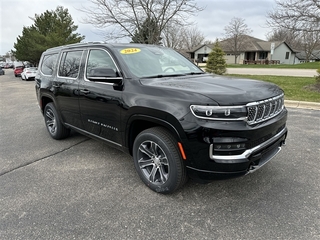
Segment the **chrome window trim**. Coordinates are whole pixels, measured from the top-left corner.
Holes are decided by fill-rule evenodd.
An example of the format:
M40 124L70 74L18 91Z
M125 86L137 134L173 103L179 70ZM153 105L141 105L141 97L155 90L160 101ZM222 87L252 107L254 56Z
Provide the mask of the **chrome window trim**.
M86 49L80 48L79 49L75 48L77 49L72 49L62 50L59 57L58 65L57 69L57 73L56 73L58 78L60 78L76 80L78 79L81 71L81 65L83 56ZM62 57L64 53L71 52L75 52L77 51L82 51L80 60L79 69L78 73L76 78L64 76L59 75L59 71L61 66L60 64L61 64Z
M54 53L45 54L44 53L41 61L41 65L38 68L39 72L44 76L53 76L54 71L58 69L57 68L60 66L56 66L56 68L51 72L53 73L49 75L44 73L42 70L42 66L44 63L44 58L48 56L58 55L57 56L57 60L59 59L59 52L52 52ZM56 61L56 65L57 63L58 61Z

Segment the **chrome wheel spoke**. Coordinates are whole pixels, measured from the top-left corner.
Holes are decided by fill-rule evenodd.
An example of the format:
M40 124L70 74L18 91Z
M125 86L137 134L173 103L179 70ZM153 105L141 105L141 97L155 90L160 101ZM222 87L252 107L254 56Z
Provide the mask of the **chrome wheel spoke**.
M168 180L169 174L169 163L165 153L160 146L156 143L152 141L146 141L141 143L139 147L138 155L139 159L138 161L138 165L143 174L148 181L155 184L164 184Z
M54 115L51 109L48 109L45 114L46 116L46 124L48 128L49 132L54 134L56 131L56 120Z
M163 167L161 166L159 169L160 176L161 180L162 183L163 181L163 183L167 181L168 175L169 174L165 172Z
M168 164L169 166L168 161L166 157L161 157L160 160L161 165L164 165L168 166Z
M47 125L52 127L54 124L54 120L47 120Z
M154 165L153 160L151 159L146 159L146 160L142 158L138 161L138 162L141 169L146 168L146 167Z
M157 171L157 167L155 166L153 166L153 167L148 178L149 178L149 181L153 182L153 183L157 181L156 176Z
M151 158L155 155L147 148L147 145L145 145L141 144L139 148L139 151L145 154L149 157Z

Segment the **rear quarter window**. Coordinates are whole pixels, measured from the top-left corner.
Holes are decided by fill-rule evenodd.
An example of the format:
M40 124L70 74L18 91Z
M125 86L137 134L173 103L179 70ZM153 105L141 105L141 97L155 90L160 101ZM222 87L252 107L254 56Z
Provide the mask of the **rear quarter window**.
M57 57L58 59L58 54L52 54L48 55L45 55L43 58L42 63L40 67L40 71L45 75L52 75L56 67Z

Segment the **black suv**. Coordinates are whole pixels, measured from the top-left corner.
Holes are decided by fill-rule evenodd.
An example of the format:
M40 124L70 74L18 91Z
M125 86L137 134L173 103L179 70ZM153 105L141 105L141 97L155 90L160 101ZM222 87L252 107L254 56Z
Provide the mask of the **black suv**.
M130 44L81 43L49 49L42 54L36 79L36 94L49 134L55 139L62 139L68 136L71 129L96 139L103 140L107 143L132 155L136 169L141 179L148 187L157 192L170 193L182 186L186 182L187 176L204 181L208 181L218 178L227 178L244 175L261 167L279 152L286 139L287 131L286 125L287 111L284 106L284 92L274 84L259 81L218 76L206 73L174 50L159 46Z

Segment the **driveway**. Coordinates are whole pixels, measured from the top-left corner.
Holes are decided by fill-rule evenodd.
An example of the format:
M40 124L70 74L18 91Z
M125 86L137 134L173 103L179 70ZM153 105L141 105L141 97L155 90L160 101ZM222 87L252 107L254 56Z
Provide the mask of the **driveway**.
M143 185L135 171L131 157L104 144L75 133L65 140L57 141L50 138L37 105L33 82L22 81L6 70L6 75L0 77L0 239L12 240L21 239L180 239L298 239L320 239L320 172L319 168L320 156L319 140L320 136L320 111L289 108L288 125L289 132L287 144L279 155L258 171L244 177L222 181L217 181L204 185L190 180L182 189L172 195L163 195L153 192Z

